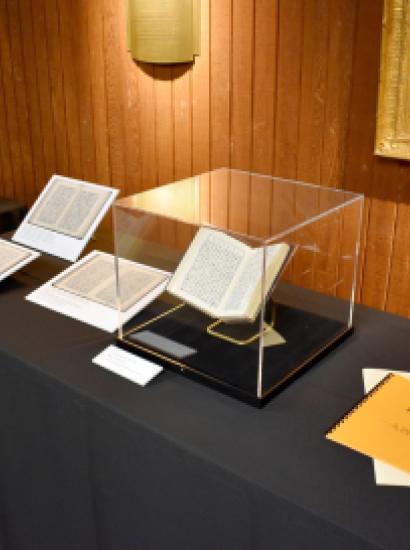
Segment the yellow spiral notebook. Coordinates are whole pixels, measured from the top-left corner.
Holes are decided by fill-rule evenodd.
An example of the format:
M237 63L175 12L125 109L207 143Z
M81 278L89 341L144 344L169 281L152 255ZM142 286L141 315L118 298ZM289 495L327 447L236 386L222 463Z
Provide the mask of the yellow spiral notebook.
M366 455L383 461L410 473L410 380L398 375L390 375L385 378L334 426L326 433L326 438Z

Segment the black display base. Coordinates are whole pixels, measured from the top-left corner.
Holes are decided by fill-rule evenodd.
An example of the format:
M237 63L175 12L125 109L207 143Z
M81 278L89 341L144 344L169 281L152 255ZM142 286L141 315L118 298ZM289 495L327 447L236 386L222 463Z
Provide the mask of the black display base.
M257 378L259 347L258 340L246 346L230 343L207 333L206 327L212 322L211 318L185 304L170 314L163 315L171 306L157 300L131 321L126 328L123 338L117 338L118 346L155 361L165 367L259 408L264 406L275 395L309 368L350 334L353 329L338 321L293 307L281 304L276 304L275 330L285 339L285 343L264 348L262 387L258 398Z

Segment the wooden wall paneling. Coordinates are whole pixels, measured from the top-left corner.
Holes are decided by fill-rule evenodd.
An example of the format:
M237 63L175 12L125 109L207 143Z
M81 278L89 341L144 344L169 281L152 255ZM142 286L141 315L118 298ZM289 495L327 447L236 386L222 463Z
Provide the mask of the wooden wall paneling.
M56 157L56 170L58 174L69 175L69 161L65 98L64 79L60 35L60 24L57 0L45 0L43 6L45 13L45 29L47 49L48 72L51 100L51 115L53 122ZM39 100L36 95L38 92L35 83L39 77L33 76L29 78L33 83L33 89L27 81L29 95L33 95L30 104L30 114L33 137L33 148L42 144L42 137L38 138L38 133L42 131L41 122L36 104ZM41 180L40 173L45 171L41 163L41 154L35 153L35 163L38 167L39 176L37 178L39 190L46 184L45 174ZM30 30L31 14L23 30L23 40L27 38L27 50L29 51L34 40L29 40L32 34ZM22 25L28 14L23 4L29 0L20 0ZM25 54L28 60L26 71L27 77L33 70L34 64L30 62L29 54Z
M276 76L277 60L276 56L278 32L278 0L262 0L255 2L254 25L253 87L252 148L252 170L264 174L273 174L273 152L274 134L276 83Z
M177 65L172 68L173 88L173 107L174 129L174 175L176 180L185 178L192 174L192 69L190 64Z
M356 0L352 0L342 3L338 0L332 0L329 4L329 20L330 24L328 56L327 95L323 140L323 147L321 167L321 180L324 185L335 187L343 187L344 166L346 154L346 139L348 128L353 66L353 48L358 4ZM352 254L357 236L357 232L352 221L355 215L356 206L342 211L338 217L339 229L338 227L339 242L335 250L338 260L335 274L336 294L345 299L350 297L350 288L353 277L354 265Z
M153 67L155 94L155 152L157 179L156 184L159 185L174 181L174 129L173 104L172 67L159 65ZM159 217L157 226L158 230L158 238L161 243L174 245L176 241L176 223Z
M157 184L159 185L174 181L174 132L173 109L172 67L159 65L154 68L156 114L155 118L156 130L156 140Z
M231 0L212 0L210 8L210 144L211 168L217 168L230 165L230 102L231 80L231 44L232 22L231 18L232 10Z
M31 141L32 141L28 114L25 77L24 70L24 57L22 45L21 29L18 6L15 2L7 2L8 21L10 45L10 51L13 67L13 72L17 117L20 140L23 179L20 189L16 190L24 203L28 200L28 189L32 186L33 170L33 155Z
M103 4L102 0L98 0L98 2L88 2L87 7L88 33L89 67L89 72L91 94L93 129L96 163L95 182L110 186L111 180L108 131L107 108L106 85L104 55L104 50L101 46L104 42L104 23Z
M227 199L228 203L228 224L227 226L229 230L243 234L246 234L249 228L250 193L251 177L245 173L238 173L228 180L228 195Z
M400 166L396 160L393 165L391 159L376 159L374 166L375 171L374 188L375 196L371 198L367 229L366 247L363 270L363 284L361 300L363 304L383 310L386 305L388 291L390 263L393 251L394 234L396 229L397 207L397 200L399 189Z
M141 143L141 188L146 189L154 187L158 182L157 169L156 146L155 103L152 101L155 96L154 75L154 68L151 64L139 63L138 80L138 88L140 112L139 113L139 125L142 138Z
M57 172L56 153L56 145L53 118L51 114L51 101L48 54L46 24L44 6L45 2L37 2L35 6L32 1L32 11L31 9L34 44L34 50L32 54L35 58L30 61L35 65L37 73L37 81L39 105L41 121L41 141L43 145L44 157L44 171L45 181L41 182L41 188L45 185L52 175Z
M300 84L293 76L293 86L300 87L300 101L298 127L298 139L293 138L297 148L292 175L296 175L299 180L315 183L320 183L322 160L322 150L324 131L325 110L327 103L327 75L329 64L328 55L329 19L328 0L303 0L303 37L301 61L301 77Z
M123 98L125 162L125 176L123 184L123 190L125 195L130 195L140 190L141 180L141 161L139 115L140 110L138 92L138 77L139 69L137 64L127 50L126 44L125 7L125 2L120 2L118 13L119 36L120 42L120 61L122 64L122 70L123 76L118 85L122 86L121 93Z
M212 223L210 218L211 210L211 181L214 176L212 173L205 175L201 176L199 185L198 200L199 200L198 217L199 217L198 222L206 224Z
M159 242L163 245L168 247L173 248L177 246L177 227L178 223L176 221L161 217L159 217L158 222L157 233Z
M330 0L329 5L329 30L327 84L327 91L321 163L321 182L325 185L333 187L343 187L343 178L345 158L345 148L349 117L349 104L351 93L353 58L353 48L357 9L357 0L348 0L342 3L338 0ZM351 219L354 214L350 208L339 213L337 218L339 226L334 236L339 240L334 247L335 259L335 269L331 286L341 298L350 298L350 287L353 276L354 264L351 257L357 233Z
M73 4L67 0L58 0L59 22L59 32L61 47L61 61L63 70L65 101L67 132L67 140L69 164L69 176L80 179L83 177L82 154L80 130L80 117L77 94L77 85L75 65L80 61L74 57L74 37L73 33L74 29L75 19L73 12Z
M209 222L221 228L228 228L229 220L229 204L230 182L230 177L229 173L221 173L223 174L218 174L216 178L212 177L210 178L209 191L210 202L209 207Z
M32 9L32 5L31 0L21 0L17 5L19 8L19 15L21 31L21 37L24 60L24 69L28 115L28 122L31 136L32 156L32 163L33 169L28 182L27 191L27 204L31 204L36 198L47 182L45 163L45 155L41 114L40 99L40 94L38 80L37 64L34 44L35 44Z
M320 184L325 112L327 88L329 20L328 0L304 0L303 5L303 38L301 68L299 125L298 134L296 166L296 175L298 180ZM320 279L320 273L326 269L326 256L320 253L315 255L312 251L316 246L321 249L327 245L320 240L325 236L320 232L321 221L297 231L297 237L300 245L293 260L293 281L297 284L307 287L312 287L314 279ZM294 218L295 222L306 216L316 215L319 209L321 193L309 187L297 187L295 191L295 209Z
M409 167L407 165L402 167L400 176L401 182L399 200L396 223L396 229L389 275L389 284L386 308L389 312L405 316L410 318L410 210L410 188Z
M336 292L337 296L345 300L350 300L352 295L352 286L354 279L357 285L357 271L355 274L356 264L356 245L358 234L360 227L357 227L357 220L361 219L359 204L355 203L349 205L344 208L341 217L341 225L340 229L341 235L341 245L338 252L339 256L338 275L340 284L337 287Z
M278 22L277 69L274 141L274 157L273 168L275 175L286 178L295 178L297 174L297 166L299 127L299 123L302 65L303 25L303 11L299 0L287 0L279 2ZM289 189L282 185L277 185L274 190L273 197L272 217L275 224L271 229L275 233L277 228L283 228L292 219L292 215L295 204L295 195L293 191L289 194ZM284 279L292 277L293 261L284 274Z
M349 120L346 141L346 148L345 167L343 180L345 189L366 194L363 216L363 221L361 237L361 248L358 271L356 298L359 302L362 296L364 256L367 244L367 231L370 206L370 195L373 177L374 153L374 138L375 132L379 58L383 0L377 0L373 2L358 2L357 9L356 25L353 42L353 72L349 105Z
M7 118L7 109L3 87L2 79L0 77L0 165L1 169L0 192L0 197L10 198L14 198L14 177L11 162L11 153L8 133Z
M261 238L266 239L271 236L270 229L271 213L272 203L273 185L270 179L252 176L250 181L249 204L249 230L251 234Z
M277 54L278 60L275 129L274 160L274 173L278 176L288 178L295 178L297 171L298 142L299 132L299 118L301 91L300 86L301 82L303 33L303 11L299 0L288 0L279 2L279 30Z
M13 193L16 198L24 201L24 179L22 165L22 155L18 123L17 106L14 87L13 62L11 56L9 32L7 22L8 19L7 0L0 0L0 68L4 94L7 125L8 138L10 145L10 151L13 179Z
M192 174L192 68L190 64L184 64L172 68L172 89L174 129L174 176L175 180L186 178ZM192 227L187 224L179 223L175 223L174 232L176 245L179 249L184 250L193 235ZM171 226L168 231L171 232Z
M91 101L90 57L89 52L88 27L88 15L87 4L90 0L77 0L75 4L75 9L71 8L73 15L73 20L75 33L72 37L73 43L73 58L76 60L75 64L76 92L79 118L81 157L83 178L88 181L92 182L96 180L96 159L93 120L93 111Z
M231 139L231 167L247 170L251 170L252 140L253 134L252 130L253 104L252 96L253 90L254 30L254 0L236 0L232 4L232 52L231 113L230 129Z
M193 174L199 174L210 170L210 165L210 56L210 0L201 0L201 34L200 55L195 58L192 74L192 170Z
M357 0L332 0L328 1L329 23L328 52L325 115L323 130L323 140L321 160L321 181L325 186L340 187L344 184L343 179L345 157L345 148L349 117L349 106L352 88L353 56L353 48L358 4Z
M107 108L107 119L109 154L109 158L111 173L111 186L118 188L122 191L124 186L125 176L125 144L124 139L125 125L123 106L123 98L121 93L122 87L120 83L123 76L122 64L118 61L121 57L121 47L123 47L120 42L118 12L119 0L100 0L103 12L103 46L105 65L105 89Z

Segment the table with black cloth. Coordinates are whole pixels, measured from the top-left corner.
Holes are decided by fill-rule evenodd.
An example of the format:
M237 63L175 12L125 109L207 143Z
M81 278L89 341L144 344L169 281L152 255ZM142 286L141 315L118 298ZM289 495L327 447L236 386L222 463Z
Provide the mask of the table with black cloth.
M29 291L41 283L32 272L17 275L0 284L0 548L6 550L203 550L322 549L329 550L410 549L410 489L375 486L372 460L324 439L324 432L363 395L362 367L410 369L410 321L364 308L356 308L356 333L278 396L261 411L167 371L143 389L91 363L92 358L114 340L113 336L23 300Z

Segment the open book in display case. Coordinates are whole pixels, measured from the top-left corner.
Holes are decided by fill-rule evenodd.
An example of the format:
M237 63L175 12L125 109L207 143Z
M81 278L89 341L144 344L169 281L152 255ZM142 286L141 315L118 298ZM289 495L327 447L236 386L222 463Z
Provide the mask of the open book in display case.
M169 273L165 290L131 320L124 321L122 303L127 297L127 290L122 284L121 267L124 262L116 261L118 313L120 317L119 345L189 377L260 407L352 331L354 299L363 197L347 191L225 168L216 170L119 199L114 205L114 230L116 258L130 261Z

